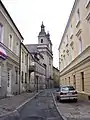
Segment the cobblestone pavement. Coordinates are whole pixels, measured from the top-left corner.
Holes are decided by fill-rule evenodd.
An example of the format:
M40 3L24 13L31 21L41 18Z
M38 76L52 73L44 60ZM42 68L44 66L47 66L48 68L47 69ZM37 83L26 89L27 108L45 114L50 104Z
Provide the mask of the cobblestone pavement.
M29 102L22 108L19 110L19 112L21 120L63 120L59 113L58 112L54 103L53 97L52 96L52 92L51 92L47 90L45 91L44 91L37 96Z
M59 110L66 119L67 117L67 120L90 120L90 102L82 101L79 100L77 103L70 101L63 102L61 103L57 101L57 106Z
M4 114L7 114L7 112L11 112L16 109L16 108L24 102L35 94L36 93L22 93L22 94L14 96L8 97L9 98L0 99L0 116Z

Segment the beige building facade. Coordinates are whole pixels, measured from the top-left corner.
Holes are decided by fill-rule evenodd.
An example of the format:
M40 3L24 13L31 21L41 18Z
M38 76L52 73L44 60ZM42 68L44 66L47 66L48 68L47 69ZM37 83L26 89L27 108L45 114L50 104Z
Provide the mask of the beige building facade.
M59 46L59 61L60 79L60 84L69 84L74 86L80 94L81 95L87 99L90 99L90 0L75 0L70 16L63 35Z
M8 12L0 0L0 97L10 96L14 94L18 94L19 92L19 59L20 53L19 55L20 47L20 43L23 39L22 35L21 34L13 21Z

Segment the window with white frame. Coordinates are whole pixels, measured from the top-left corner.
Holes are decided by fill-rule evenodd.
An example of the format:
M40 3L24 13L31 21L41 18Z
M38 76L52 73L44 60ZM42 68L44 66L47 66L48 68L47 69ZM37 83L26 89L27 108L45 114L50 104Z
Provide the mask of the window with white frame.
M24 61L24 52L22 50L22 64Z
M78 7L76 14L76 28L80 22L80 11Z
M25 65L27 65L27 55L25 55Z
M70 30L70 39L72 39L73 33L72 25L71 23Z
M17 41L16 43L16 54L18 57L19 53L19 45Z
M87 9L90 4L90 0L87 0L86 7Z
M9 49L12 50L13 50L13 37L10 33L9 35Z
M68 35L66 35L66 46L68 46Z
M51 65L51 59L49 57L49 65Z
M0 42L4 43L3 42L3 37L4 29L2 24L0 22Z
M82 51L82 46L83 48L82 44L82 41L81 36L78 41L78 45L79 55Z
M2 71L1 64L0 66L0 88L1 86L1 77Z

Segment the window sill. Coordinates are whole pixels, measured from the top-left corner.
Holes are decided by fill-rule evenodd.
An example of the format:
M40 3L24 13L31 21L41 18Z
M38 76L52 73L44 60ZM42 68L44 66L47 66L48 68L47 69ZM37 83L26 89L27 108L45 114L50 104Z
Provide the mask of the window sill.
M85 7L88 8L90 4L90 1L88 1Z
M73 37L73 32L70 36L70 39L74 38Z
M90 20L90 13L89 13L86 18L87 22L88 21Z
M68 47L68 43L67 42L66 47Z
M80 20L78 20L76 24L76 29L80 24Z
M73 40L70 44L71 48L72 47L74 43Z

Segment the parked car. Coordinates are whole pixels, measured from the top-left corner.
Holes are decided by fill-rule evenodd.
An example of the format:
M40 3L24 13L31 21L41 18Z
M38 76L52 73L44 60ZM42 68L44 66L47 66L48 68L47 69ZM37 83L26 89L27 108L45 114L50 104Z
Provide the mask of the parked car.
M78 99L78 94L74 87L69 85L64 85L66 86L60 86L56 91L56 99L60 101L65 100L74 100L76 103Z

